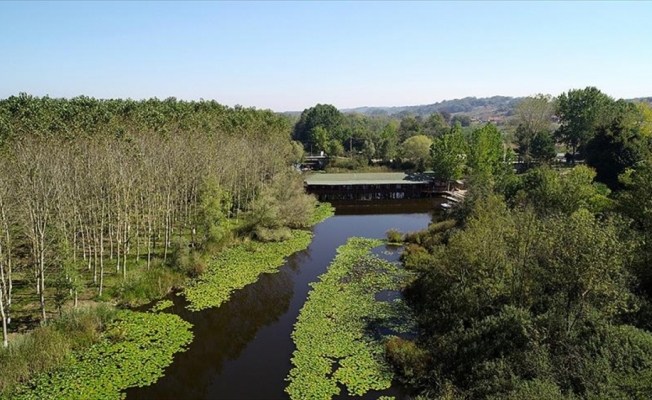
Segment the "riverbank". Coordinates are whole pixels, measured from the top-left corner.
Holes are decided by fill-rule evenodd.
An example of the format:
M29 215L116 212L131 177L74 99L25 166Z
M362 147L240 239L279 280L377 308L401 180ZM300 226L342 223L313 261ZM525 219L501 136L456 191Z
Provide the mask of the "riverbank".
M44 368L27 367L28 372L5 385L0 385L0 397L13 398L20 395L26 398L74 398L80 395L90 398L121 398L120 391L130 387L150 384L160 377L164 368L171 362L173 354L183 350L192 338L191 325L175 315L143 313L131 311L119 311L120 316L110 320L93 331L97 338L93 341L70 346L58 359L51 362ZM293 230L291 239L281 242L262 243L251 241L235 245L220 252L209 264L205 278L187 281L187 293L197 293L196 289L201 288L201 307L217 307L228 298L233 291L255 281L264 272L271 272L283 263L286 256L308 247L312 236L309 231ZM51 327L44 326L22 336L6 350L0 352L0 368L7 371L15 360L10 357L24 342L28 346L37 347L33 339ZM335 210L328 204L319 204L315 209L309 224L313 225L332 215ZM122 373L138 367L130 364L132 359L148 360L152 367L126 376ZM153 311L159 311L170 306L172 301L161 300L153 307ZM151 354L142 352L149 348L151 343L159 350ZM105 387L106 391L92 390L95 385ZM150 331L156 334L161 333L166 338L148 335ZM99 376L95 376L98 370L105 371ZM78 312L71 309L66 315ZM39 363L38 356L31 363ZM230 273L224 275L225 267ZM95 354L90 359L87 354ZM56 325L56 319L50 325ZM73 382L71 386L65 382Z

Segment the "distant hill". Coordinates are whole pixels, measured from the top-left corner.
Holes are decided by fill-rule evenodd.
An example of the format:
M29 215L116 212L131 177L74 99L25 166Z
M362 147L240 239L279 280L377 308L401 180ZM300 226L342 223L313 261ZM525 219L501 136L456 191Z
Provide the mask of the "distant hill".
M522 97L495 96L486 98L466 97L461 99L447 100L436 103L425 105L409 106L387 107L360 107L340 110L345 113L356 113L368 115L414 115L427 116L437 112L445 111L451 114L463 113L473 117L479 117L495 115L499 115L508 116L512 114L517 103L523 99Z
M472 118L486 120L491 117L510 117L514 112L516 106L524 97L495 96L486 98L466 97L461 99L447 100L436 103L425 105L408 106L386 107L359 107L339 110L345 113L355 113L367 115L384 115L401 117L407 115L418 115L425 117L437 112L445 111L451 114L464 114L468 115ZM639 98L629 99L626 101L644 101L652 104L652 97L643 97Z

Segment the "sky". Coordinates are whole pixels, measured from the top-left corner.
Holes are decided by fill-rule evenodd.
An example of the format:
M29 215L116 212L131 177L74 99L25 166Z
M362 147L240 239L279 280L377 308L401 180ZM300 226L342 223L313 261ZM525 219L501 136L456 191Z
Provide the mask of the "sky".
M279 111L300 111L322 102L340 107L417 105L470 96L525 96L540 93L556 95L572 89L594 86L615 98L652 97L652 1L629 2L437 1L396 2L350 1L229 2L225 1L174 2L97 2L0 2L0 99L24 92L37 96L147 99L152 97L191 100L213 100L230 106L239 105Z

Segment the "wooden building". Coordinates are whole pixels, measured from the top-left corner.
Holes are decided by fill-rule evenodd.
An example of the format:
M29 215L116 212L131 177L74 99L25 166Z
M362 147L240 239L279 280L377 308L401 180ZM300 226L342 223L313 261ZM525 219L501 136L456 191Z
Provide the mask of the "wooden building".
M316 195L320 201L343 200L371 200L394 199L409 199L439 196L441 192L447 189L447 184L435 180L431 174L423 173L348 173L326 174L315 173L307 176L304 181L307 192Z

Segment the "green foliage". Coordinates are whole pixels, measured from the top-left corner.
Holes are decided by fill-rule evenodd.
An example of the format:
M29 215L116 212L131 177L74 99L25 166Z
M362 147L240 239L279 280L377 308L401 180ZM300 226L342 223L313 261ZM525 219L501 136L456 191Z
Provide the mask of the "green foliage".
M403 235L399 230L392 228L386 232L386 236L388 243L402 243L403 241Z
M343 115L337 108L332 105L326 104L318 104L314 106L303 111L299 120L294 128L293 139L299 141L305 145L312 142L321 150L326 150L326 144L332 140L341 141L344 139L344 124L345 120Z
M430 159L430 148L432 144L432 140L424 135L417 135L409 138L401 144L400 155L402 159L410 160L412 162L417 166L418 171L422 172L426 169Z
M199 199L197 233L200 238L200 245L218 244L224 240L228 231L228 223L226 219L232 206L231 197L228 192L222 190L214 176L210 176L205 178L199 191Z
M586 163L595 169L597 174L596 179L606 184L613 189L619 189L618 177L628 168L632 168L639 162L649 157L652 144L652 138L644 132L644 127L636 123L639 110L636 106L630 103L616 103L620 105L617 116L610 123L597 127L594 137L588 141L585 147Z
M252 203L249 215L249 224L254 230L258 228L258 232L269 233L273 230L283 227L294 228L304 228L310 225L317 202L313 196L303 193L303 181L300 174L289 172L289 173L277 176L271 184L264 187L257 199ZM264 234L256 237L264 241Z
M73 357L72 351L82 351L100 340L101 334L116 316L115 310L102 305L95 308L83 309L75 309L64 313L58 318L53 320L50 325L39 327L28 333L20 336L9 344L8 349L0 349L0 394L1 398L11 398L16 386L27 382L37 375L52 370L67 360Z
M604 186L593 182L596 175L593 169L580 164L569 171L561 174L556 170L546 167L537 168L530 171L523 177L523 190L530 202L541 215L548 215L556 213L571 214L581 208L586 208L593 212L601 212L606 211L614 207L613 201L608 198L610 191Z
M165 300L161 300L156 303L150 310L150 311L155 312L159 312L173 306L173 304L172 300L167 299Z
M493 124L487 123L484 127L476 129L472 132L469 147L468 167L475 173L487 177L491 177L496 176L501 169L504 157L504 152L502 136L500 132Z
M349 395L362 395L368 391L388 388L391 384L392 374L383 358L383 344L372 336L369 327L395 318L405 311L400 302L376 302L374 294L382 290L398 290L409 278L409 274L390 263L369 255L369 250L383 243L379 240L352 238L346 244L338 248L338 254L326 273L321 276L319 282L312 284L312 290L300 313L292 336L297 347L292 359L294 366L287 379L290 383L286 390L292 399L329 399L340 392L339 383L347 388Z
M446 224L412 236L403 257L406 267L416 268L421 276L407 289L408 299L416 311L421 333L415 348L398 349L394 364L407 380L426 390L430 395L472 398L647 398L651 387L652 337L648 332L622 324L623 319L637 311L640 300L635 296L631 265L637 247L622 219L607 213L596 216L596 197L606 197L609 191L604 185L593 184L594 171L581 165L563 175L548 169L535 169L526 179L527 195L515 209L508 208L502 198L489 191L472 201L469 213L456 228ZM420 373L409 367L427 362L426 372ZM419 357L410 361L402 350Z
M286 257L296 252L307 248L313 236L308 231L294 230L290 239L280 242L259 243L253 241L233 246L222 251L208 263L206 272L197 280L192 282L184 289L183 293L189 303L187 307L193 312L212 307L218 307L229 298L232 292L256 281L259 275L263 273L273 273L282 265Z
M428 368L430 361L430 357L427 351L419 347L412 341L396 337L387 340L385 344L385 350L387 358L390 363L394 368L399 370L399 373L402 379L409 382L413 380L417 380L428 373Z
M313 226L334 215L335 209L330 203L324 202L320 202L316 204L316 205L308 224L309 226Z
M403 142L412 137L421 135L422 129L421 118L413 115L408 115L402 118L399 126L398 131L399 140Z
M451 120L451 124L454 125L458 123L463 127L467 127L471 125L471 119L468 115L458 114L459 115L454 115Z
M450 127L448 122L444 118L442 114L438 112L432 114L428 117L424 123L423 128L423 133L428 136L432 138L438 137L442 136L450 131Z
M431 148L431 154L433 165L433 171L436 177L449 181L461 178L466 164L467 155L469 151L467 144L460 129L453 129L450 134L439 137L435 139Z
M554 145L554 141L552 137L548 132L543 131L535 134L531 144L531 155L533 159L539 162L544 163L548 163L554 158L556 154Z
M610 120L610 109L614 101L613 99L594 87L586 87L588 88L570 90L566 93L562 93L557 100L555 113L560 119L560 125L555 134L557 140L566 144L571 151L571 154L575 154L577 149L586 144L595 134L597 127Z
M130 273L128 279L122 281L117 289L117 296L120 303L128 305L138 305L147 303L160 298L168 293L175 287L182 287L186 280L186 276L177 271L164 266L160 266L143 271L134 271Z
M63 333L51 326L38 328L17 340L10 342L9 348L0 350L0 363L3 372L0 381L0 391L7 399L17 383L24 382L34 375L55 367L68 357L71 350L71 344Z
M101 341L87 349L76 353L51 372L41 374L14 392L13 398L20 399L120 399L125 397L121 391L129 387L150 385L163 375L163 371L172 361L173 354L182 350L192 341L191 325L175 315L162 313L139 313L127 311L121 311L114 322L110 324Z

